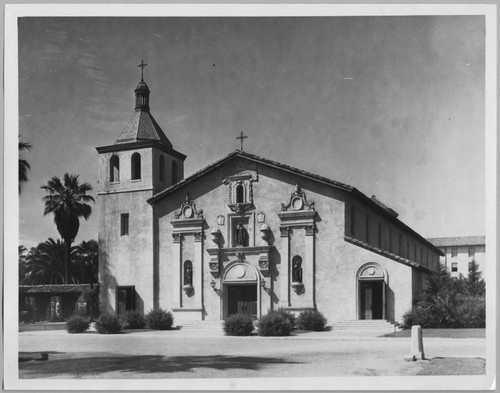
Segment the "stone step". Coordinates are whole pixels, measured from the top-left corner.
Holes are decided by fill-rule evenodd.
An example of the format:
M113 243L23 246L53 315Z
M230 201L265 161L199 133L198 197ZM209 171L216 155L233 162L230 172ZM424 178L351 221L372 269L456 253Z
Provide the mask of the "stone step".
M180 321L178 324L179 327L184 330L222 330L223 328L224 321Z
M365 330L380 331L384 331L391 332L401 330L397 325L392 322L384 320L345 320L343 321L336 321L332 323L332 330L344 330L361 331Z

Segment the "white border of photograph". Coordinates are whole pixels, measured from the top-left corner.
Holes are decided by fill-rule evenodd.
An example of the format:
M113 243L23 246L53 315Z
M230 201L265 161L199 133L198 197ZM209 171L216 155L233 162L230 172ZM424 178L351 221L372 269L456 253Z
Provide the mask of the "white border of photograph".
M398 5L374 4L194 4L6 4L5 9L5 67L4 71L5 99L4 178L4 229L8 225L4 238L4 317L4 388L9 389L89 390L93 389L106 390L219 390L419 390L482 390L494 388L496 365L496 245L496 218L497 140L496 133L497 53L496 6L481 4L402 4ZM119 380L103 379L97 380L79 379L77 384L75 380L55 379L18 379L18 300L17 277L19 218L17 175L18 141L18 53L17 18L29 16L118 16L136 17L143 16L357 16L378 16L383 15L484 15L486 23L486 166L485 170L486 186L486 230L488 287L487 292L487 356L485 376L391 377L352 377L244 379L155 379ZM10 300L5 308L5 299Z

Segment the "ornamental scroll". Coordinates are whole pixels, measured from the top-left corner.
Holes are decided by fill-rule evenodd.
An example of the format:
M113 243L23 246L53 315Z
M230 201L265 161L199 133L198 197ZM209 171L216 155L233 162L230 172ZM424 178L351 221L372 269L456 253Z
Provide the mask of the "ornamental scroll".
M288 211L289 208L296 211L299 210L303 210L306 206L310 210L315 211L315 203L313 202L308 203L306 195L301 189L299 184L297 182L296 187L294 192L290 194L290 197L288 203L281 203L281 211Z
M182 219L180 218L186 219L193 218L194 214L198 218L203 218L203 211L202 209L198 210L197 211L195 202L190 199L189 194L187 194L185 200L181 205L180 210L174 214L175 219Z

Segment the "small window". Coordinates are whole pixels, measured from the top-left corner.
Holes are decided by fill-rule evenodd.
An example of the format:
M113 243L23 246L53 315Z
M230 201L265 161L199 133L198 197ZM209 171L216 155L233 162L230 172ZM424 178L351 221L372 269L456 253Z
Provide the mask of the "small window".
M165 182L165 157L162 155L160 155L159 160L159 180L163 182L164 180Z
M475 248L473 247L469 247L468 252L469 257L474 257L475 255Z
M236 187L236 203L244 203L244 188L242 184L238 184Z
M356 215L356 211L354 206L352 206L351 209L351 236L354 237L355 237L355 229Z
M178 172L178 166L176 161L173 161L172 164L172 185L177 183L179 179Z
M141 157L139 153L134 153L131 158L131 179L134 180L140 180L141 178Z
M184 266L184 274L183 285L186 286L193 286L193 267L192 262L188 260L189 261L185 261Z
M458 264L457 262L453 262L451 265L451 272L457 272L458 270Z
M382 248L382 225L379 221L378 226L378 247L381 248Z
M456 257L458 254L458 248L456 247L452 247L451 250L451 255L452 257Z
M110 160L110 182L118 182L120 181L119 170L119 157L115 155L113 155Z
M129 214L127 213L123 213L125 214L121 214L121 222L120 226L121 230L120 229L121 236L128 235L129 233Z
M468 271L470 272L472 271L474 262L472 261L468 263Z
M127 312L135 311L135 286L119 286L116 290L116 312L118 317L125 316Z
M392 237L393 239L392 229L389 229L389 252L393 252L393 241Z
M370 243L370 218L367 214L365 222L365 234L366 242L369 243Z

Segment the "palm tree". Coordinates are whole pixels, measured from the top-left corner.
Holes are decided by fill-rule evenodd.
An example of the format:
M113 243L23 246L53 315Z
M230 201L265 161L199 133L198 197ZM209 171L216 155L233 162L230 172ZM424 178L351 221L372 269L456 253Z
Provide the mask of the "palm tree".
M27 174L30 169L30 166L27 160L19 158L18 162L19 170L19 177L18 175L19 183L19 194L21 191L21 185L29 180ZM19 142L18 144L19 154L20 156L23 151L27 151L31 150L31 146L29 143L23 142Z
M26 274L26 262L27 250L25 246L19 244L18 249L18 261L19 281L19 285L23 285Z
M78 179L78 175L72 175L65 173L63 180L63 184L58 177L54 177L48 181L47 185L40 187L50 194L43 197L45 203L44 216L51 213L54 214L54 221L65 246L65 279L65 283L68 283L70 263L71 259L71 246L79 230L79 218L82 217L87 220L91 214L92 208L87 203L91 201L95 202L94 198L86 193L92 190L92 186L87 183L79 184Z
M79 283L98 283L98 244L96 240L92 239L88 241L83 241L78 245L72 248L72 257L74 264L75 272L79 273L74 275L77 276Z
M23 272L24 276L23 283L29 285L52 284L61 284L66 280L64 275L65 271L64 264L65 246L59 239L55 242L51 237L48 240L39 244L29 252L25 259Z

